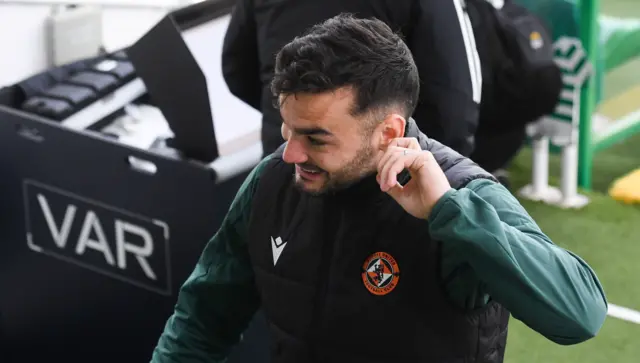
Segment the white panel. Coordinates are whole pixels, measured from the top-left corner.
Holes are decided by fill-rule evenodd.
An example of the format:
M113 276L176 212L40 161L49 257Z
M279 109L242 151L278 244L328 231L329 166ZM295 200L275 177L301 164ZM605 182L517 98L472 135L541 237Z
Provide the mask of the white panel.
M261 121L261 113L246 104L230 93L222 74L221 58L223 39L231 16L226 16L190 29L182 33L185 42L194 56L206 78L214 126L220 155L226 155L240 151L254 144L260 139Z

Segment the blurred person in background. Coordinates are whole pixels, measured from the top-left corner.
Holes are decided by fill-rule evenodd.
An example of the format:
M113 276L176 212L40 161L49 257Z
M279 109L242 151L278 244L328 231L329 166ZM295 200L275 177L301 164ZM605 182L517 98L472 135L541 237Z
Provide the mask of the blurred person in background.
M401 34L412 53L421 78L419 102L413 116L422 131L465 156L469 155L473 150L482 90L482 73L473 31L464 0L321 0L237 0L224 41L222 60L223 75L230 91L246 103L263 113L262 132L263 151L266 156L276 150L283 142L280 131L282 120L269 88L273 76L276 53L286 44L312 26L343 12L352 13L361 18L374 17L383 21L395 31Z
M508 167L525 143L527 126L552 113L558 103L563 86L562 73L555 60L555 53L549 24L521 5L521 0L466 0L469 17L472 21L478 53L481 61L483 78L481 102L477 126L474 136L474 148L469 157L480 166L491 173L505 186L509 187Z

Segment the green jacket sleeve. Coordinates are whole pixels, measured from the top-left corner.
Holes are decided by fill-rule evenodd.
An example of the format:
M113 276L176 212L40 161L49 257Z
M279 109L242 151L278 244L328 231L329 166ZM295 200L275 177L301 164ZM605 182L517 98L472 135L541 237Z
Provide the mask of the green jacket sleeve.
M555 245L541 230L515 198L501 185L488 180L475 180L466 187L456 191L451 190L436 204L429 218L432 237L443 242L443 270L445 281L455 281L447 285L447 289L464 305L464 299L495 299L510 311L514 317L554 342L566 345L579 343L595 336L603 324L607 311L607 302L601 285L592 269L579 257L570 252Z
M174 312L169 318L152 356L151 363L215 363L224 362L232 346L237 343L240 337L259 305L259 297L254 284L254 277L246 246L248 222L252 197L265 162L264 160L251 173L239 190L220 228L204 249L193 271L180 289Z

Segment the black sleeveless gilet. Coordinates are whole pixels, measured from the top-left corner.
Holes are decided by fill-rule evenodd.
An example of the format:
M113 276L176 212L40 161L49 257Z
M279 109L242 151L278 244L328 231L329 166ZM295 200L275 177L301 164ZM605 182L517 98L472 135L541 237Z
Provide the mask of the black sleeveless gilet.
M343 191L319 197L300 192L293 184L294 167L282 161L282 145L265 167L254 197L250 222L249 249L256 276L256 282L270 329L272 349L272 363L403 363L422 363L503 362L509 312L495 301L476 311L466 311L455 306L447 299L440 273L440 242L430 240L427 221L410 216L391 197L380 191L374 177L369 177ZM412 119L407 126L407 137L417 137L422 148L433 153L454 188L461 188L474 178L493 178L468 159L420 133Z

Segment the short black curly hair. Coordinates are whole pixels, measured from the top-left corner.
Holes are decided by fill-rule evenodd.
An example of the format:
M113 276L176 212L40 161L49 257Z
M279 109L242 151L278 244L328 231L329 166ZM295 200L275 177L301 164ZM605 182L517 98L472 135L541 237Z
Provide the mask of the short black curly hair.
M348 13L343 13L312 27L305 33L284 46L277 55L274 75L271 85L271 90L276 102L280 96L287 96L302 93L318 93L335 90L344 87L352 87L356 94L352 112L354 116L385 110L389 107L400 107L404 117L410 117L415 109L419 93L419 75L411 53L401 36L393 31L386 23L374 18L368 19L358 18Z

